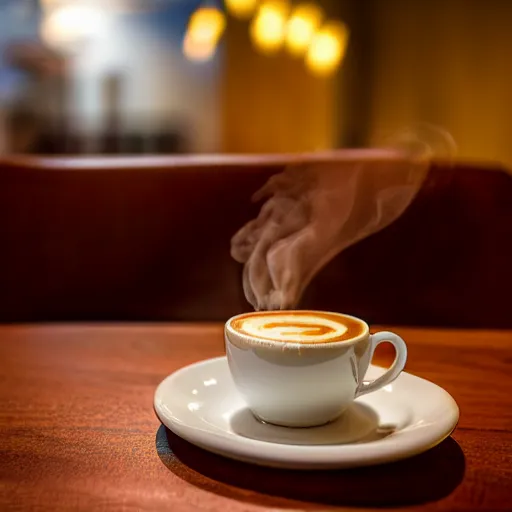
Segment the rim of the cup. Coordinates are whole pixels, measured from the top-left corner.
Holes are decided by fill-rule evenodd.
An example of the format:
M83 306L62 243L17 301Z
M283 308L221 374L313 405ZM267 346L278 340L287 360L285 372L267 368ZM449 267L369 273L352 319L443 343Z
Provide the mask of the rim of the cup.
M304 309L285 309L287 310L264 311L258 311L241 313L233 316L226 321L224 329L225 333L228 332L246 345L254 347L266 348L291 349L309 350L332 349L351 346L366 338L370 335L370 329L368 323L361 319L352 315L333 311ZM263 316L270 313L280 314L297 313L313 314L317 313L337 316L351 319L361 323L365 328L364 332L353 338L347 340L319 342L315 343L305 343L285 341L280 341L269 339L260 338L236 331L232 326L232 322L238 318L249 315L254 316Z

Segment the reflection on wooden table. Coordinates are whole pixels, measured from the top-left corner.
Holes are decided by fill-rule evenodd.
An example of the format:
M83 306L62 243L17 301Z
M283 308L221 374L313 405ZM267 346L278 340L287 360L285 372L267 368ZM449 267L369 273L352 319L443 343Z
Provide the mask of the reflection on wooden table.
M215 456L191 445L162 428L151 407L155 388L165 376L184 365L223 353L222 324L162 324L158 325L44 325L0 327L1 394L0 427L2 434L2 461L0 473L0 509L7 510L17 505L24 509L55 510L81 509L207 511L247 511L284 509L319 510L341 507L415 506L413 510L507 510L512 502L512 381L510 374L512 332L425 329L389 327L409 341L408 371L441 385L456 399L461 410L460 423L452 436L434 449L412 459L379 467L327 472L296 472L260 468ZM379 362L386 365L393 355L385 348L377 353Z

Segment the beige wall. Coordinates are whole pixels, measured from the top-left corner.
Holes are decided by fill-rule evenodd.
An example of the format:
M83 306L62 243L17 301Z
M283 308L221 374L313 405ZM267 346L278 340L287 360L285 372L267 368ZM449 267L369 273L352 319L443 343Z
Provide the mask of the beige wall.
M368 141L374 143L394 132L417 122L426 122L440 125L450 131L459 145L459 158L500 161L512 167L512 2L497 0L482 1L476 0L393 0L377 1L375 5L374 32L374 66L372 79L371 110L368 127Z

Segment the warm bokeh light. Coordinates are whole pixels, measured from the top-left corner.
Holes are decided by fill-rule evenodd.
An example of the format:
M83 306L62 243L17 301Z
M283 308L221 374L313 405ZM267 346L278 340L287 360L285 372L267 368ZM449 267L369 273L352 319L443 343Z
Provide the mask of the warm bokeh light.
M204 62L213 58L218 44L214 41L203 40L203 41L194 39L188 31L183 41L183 52L187 59L197 62Z
M261 5L256 16L251 23L250 34L254 45L261 51L265 53L272 53L280 49L284 41L288 14L289 10L289 2L282 0L266 0Z
M288 49L293 55L298 56L303 55L307 50L312 39L322 20L323 14L321 9L316 5L312 3L306 3L304 4L299 4L294 10L288 22L286 32L286 45Z
M188 33L193 40L197 42L210 42L217 43L225 30L226 20L224 13L220 10L214 7L202 7L193 13L189 21L188 28Z
M226 23L226 19L224 13L215 7L203 7L195 11L190 18L186 34L183 41L183 54L190 60L199 62L203 62L209 60L214 56L217 45L225 29Z
M347 26L340 22L330 22L323 27L316 33L311 42L306 58L306 63L309 69L314 73L320 75L328 75L335 71L340 64L345 54L348 42L349 34Z
M56 7L43 18L41 29L41 36L46 44L57 49L65 50L77 43L93 35L98 32L104 20L104 14L99 8L87 5L83 3L75 4L66 4Z
M225 0L225 4L227 9L229 13L238 18L248 18L254 13L259 2L259 0Z

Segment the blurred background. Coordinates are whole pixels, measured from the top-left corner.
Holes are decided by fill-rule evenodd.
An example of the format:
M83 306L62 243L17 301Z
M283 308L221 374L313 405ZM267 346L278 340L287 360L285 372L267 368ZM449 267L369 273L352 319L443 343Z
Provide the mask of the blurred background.
M434 126L452 136L458 148L454 159L443 160L437 153L415 201L394 224L343 251L319 272L301 300L300 308L347 312L376 323L511 328L510 293L512 286L512 173L500 171L512 169L512 0L83 0L0 0L0 321L223 320L248 308L242 285L243 267L229 255L232 236L258 214L260 206L249 199L270 177L283 171L296 153L373 146L399 142L397 134L415 133L417 126ZM102 158L106 155L249 154L253 157L191 158Z
M0 0L0 153L26 153L51 155L297 152L379 144L398 131L419 122L437 124L450 132L458 144L458 158L495 161L512 166L512 63L512 2L497 0L325 0L55 0Z

